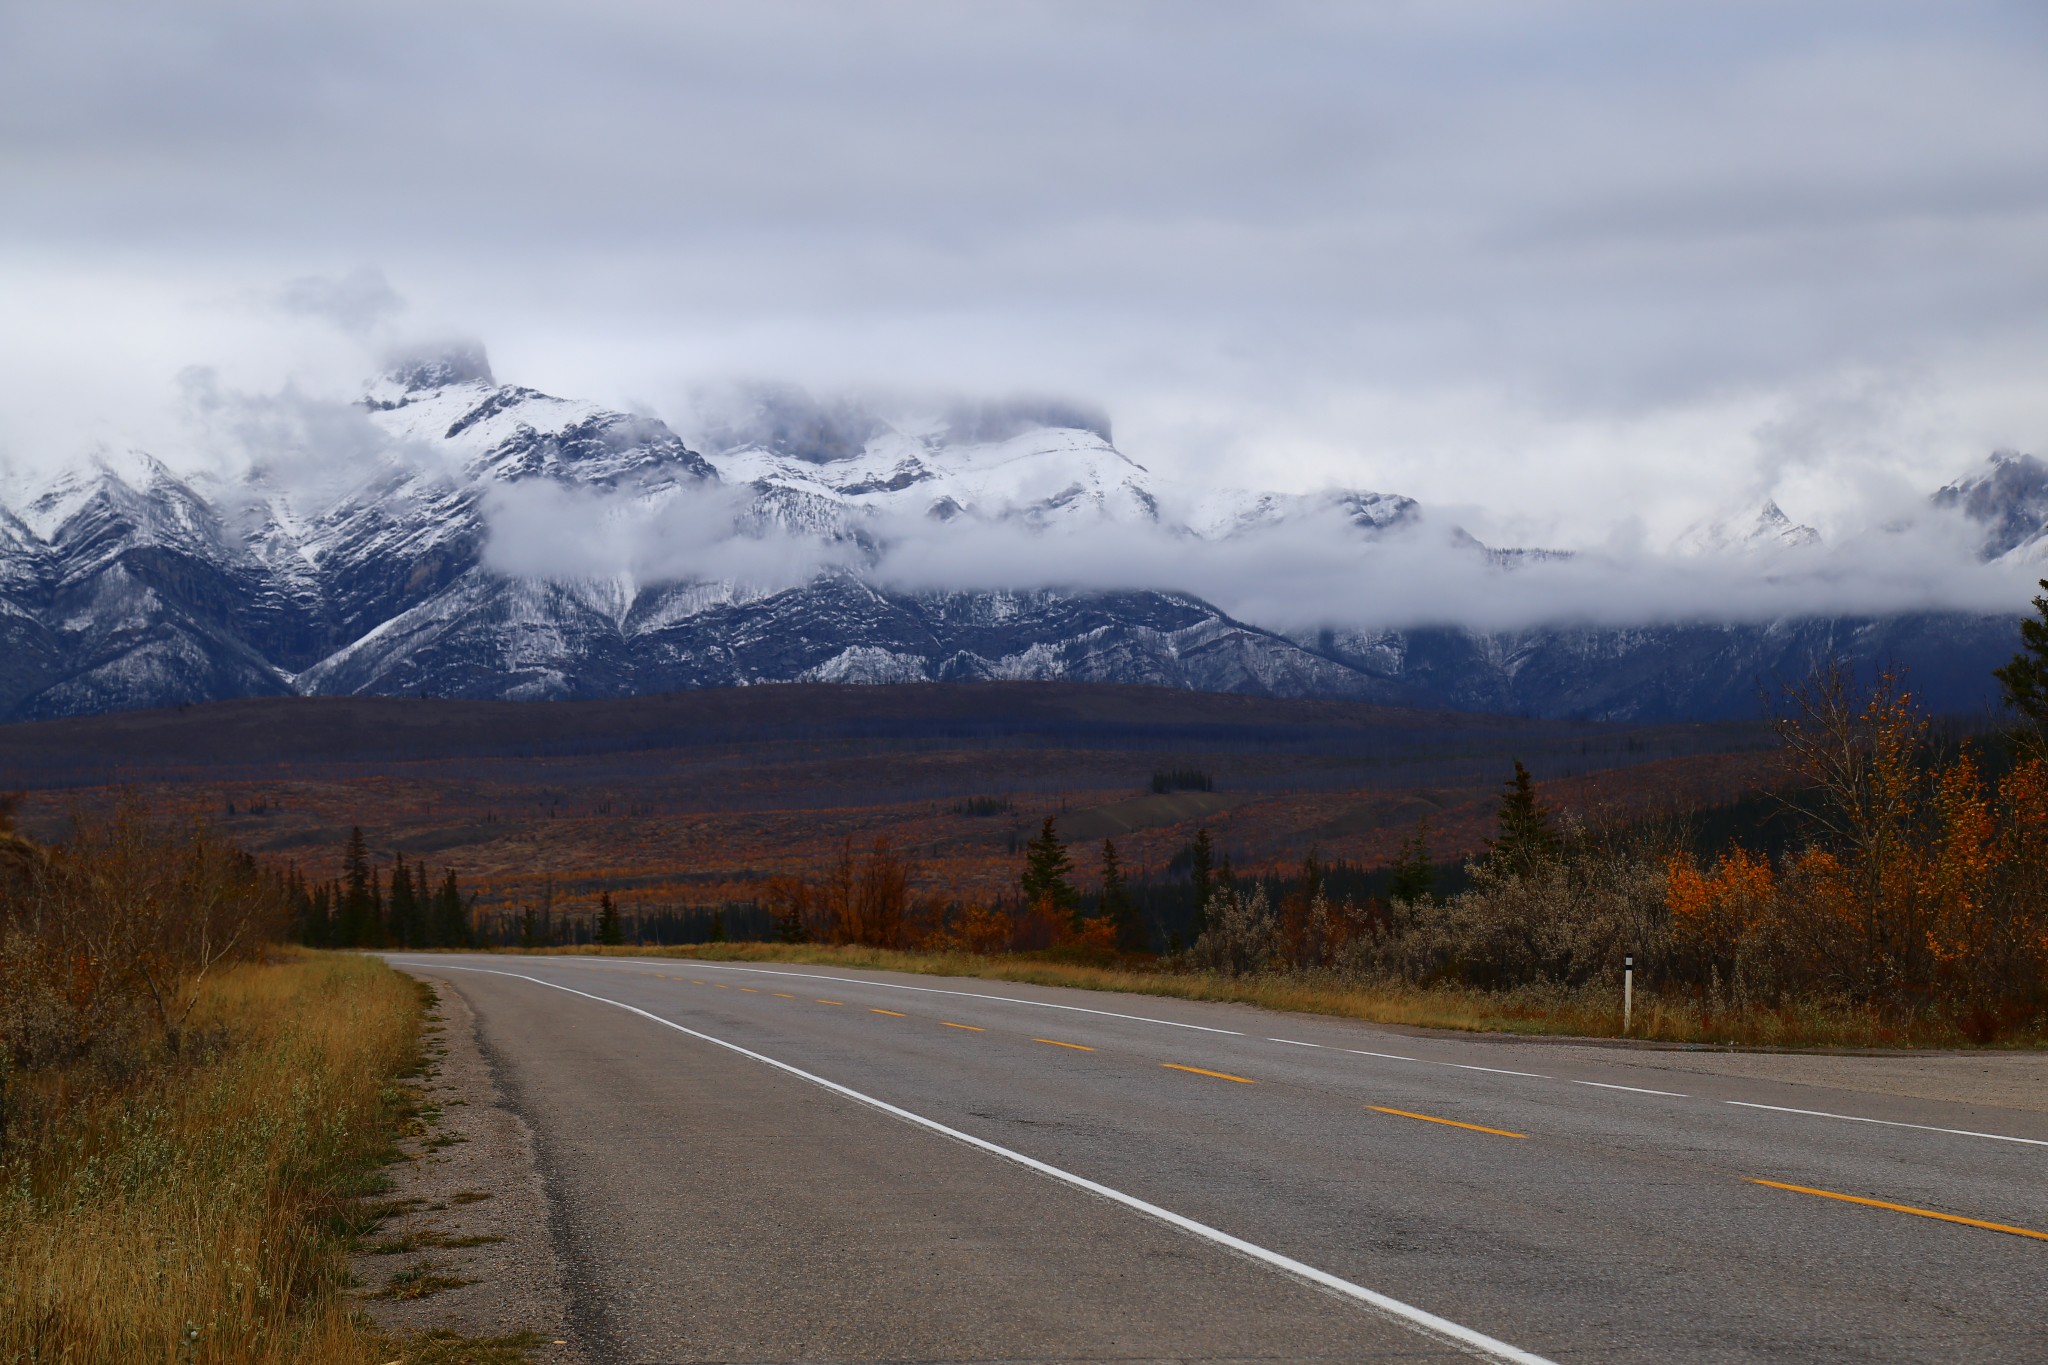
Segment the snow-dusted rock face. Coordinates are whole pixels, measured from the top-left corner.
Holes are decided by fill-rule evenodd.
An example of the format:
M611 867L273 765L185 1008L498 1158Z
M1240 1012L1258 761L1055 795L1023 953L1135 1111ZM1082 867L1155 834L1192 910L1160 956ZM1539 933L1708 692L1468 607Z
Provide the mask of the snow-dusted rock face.
M109 455L41 486L0 488L0 717L20 719L260 694L402 694L546 700L803 680L863 683L1061 678L1280 695L1322 695L1555 716L1701 718L1755 715L1758 687L1828 647L1915 662L1921 691L1938 705L1972 705L2011 646L2011 621L1948 615L1767 625L1477 632L1453 628L1278 633L1234 618L1198 597L1171 591L893 589L874 568L893 535L918 526L1056 533L1082 544L1100 527L1194 546L1308 531L1369 542L1419 526L1424 513L1404 496L1354 490L1302 495L1176 487L1118 451L1102 415L1059 404L983 405L907 420L777 398L688 445L660 421L497 383L480 353L410 363L372 384L357 413L376 439L324 482L259 464L231 485L183 479L144 454ZM735 577L716 571L574 553L526 562L492 551L497 518L515 497L529 499L525 535L541 542L651 534L665 553L709 533L821 550L801 571ZM2048 523L2048 466L2002 453L1984 473L1943 490L1934 501L1982 529L1985 556L2039 553ZM1767 504L1701 529L1699 552L1778 553L1810 546L1814 535ZM1494 549L1453 534L1451 543L1503 570L1544 562L1552 552ZM602 505L609 520L555 523L553 509Z
M2048 554L2048 465L2033 456L2001 450L1991 456L1987 467L1978 473L1942 488L1934 497L1935 505L1961 513L1981 532L1981 554L1989 560L2008 556L2030 563L2040 563Z

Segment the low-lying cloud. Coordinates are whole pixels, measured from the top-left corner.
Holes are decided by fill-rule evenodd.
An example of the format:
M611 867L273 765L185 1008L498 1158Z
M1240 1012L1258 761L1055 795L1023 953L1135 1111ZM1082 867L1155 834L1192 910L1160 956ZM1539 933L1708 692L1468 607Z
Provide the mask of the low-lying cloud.
M759 518L751 490L711 486L653 498L630 492L596 493L531 482L498 489L489 498L489 567L517 575L623 581L640 586L707 579L765 591L795 586L821 573L848 572L887 589L914 593L1142 590L1192 594L1255 626L1292 632L1455 625L1489 632L1560 626L1630 627L1667 623L1749 623L1800 617L1864 617L1939 611L2016 615L2027 606L2032 570L1976 558L1974 530L1957 517L1926 509L1913 521L1868 530L1840 545L1686 555L1634 545L1558 554L1492 555L1448 522L1429 516L1369 537L1333 511L1209 540L1159 525L1097 522L1041 527L1010 519L855 516L853 533L826 540Z

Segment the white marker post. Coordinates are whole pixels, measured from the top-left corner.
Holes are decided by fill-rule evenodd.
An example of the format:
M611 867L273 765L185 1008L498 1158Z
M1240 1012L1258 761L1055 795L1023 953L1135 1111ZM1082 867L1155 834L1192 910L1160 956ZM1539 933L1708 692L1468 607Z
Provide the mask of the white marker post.
M1632 1005L1633 955L1627 954L1624 958L1624 1012L1623 1031L1626 1035L1630 1028Z

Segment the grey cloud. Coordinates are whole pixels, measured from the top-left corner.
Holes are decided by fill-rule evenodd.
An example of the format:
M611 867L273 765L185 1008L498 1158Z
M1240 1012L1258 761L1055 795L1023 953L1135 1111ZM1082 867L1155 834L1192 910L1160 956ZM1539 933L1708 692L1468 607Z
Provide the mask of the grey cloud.
M366 336L404 311L404 301L391 286L381 270L363 266L341 277L305 276L290 281L277 292L277 304L288 313L326 320L351 335Z
M1706 503L1798 475L1760 428L1805 420L1817 446L1846 444L1806 396L1862 381L1924 394L1921 440L1884 458L1925 476L1998 444L2037 448L2048 436L2048 398L2007 381L2048 362L2048 20L2033 2L1850 0L1645 7L1613 0L1478 0L1428 5L1007 3L510 4L163 5L80 2L0 10L0 136L10 149L0 279L149 279L159 296L307 276L317 262L374 260L422 314L484 331L519 382L671 411L702 381L765 374L824 389L849 384L1086 394L1117 414L1121 444L1150 466L1311 487L1324 482L1398 487L1436 502L1485 498L1596 544L1617 520L1689 520ZM342 279L305 290L305 308L359 330L389 325L390 300ZM48 349L36 314L14 313L0 344ZM177 308L139 302L117 325L172 329Z

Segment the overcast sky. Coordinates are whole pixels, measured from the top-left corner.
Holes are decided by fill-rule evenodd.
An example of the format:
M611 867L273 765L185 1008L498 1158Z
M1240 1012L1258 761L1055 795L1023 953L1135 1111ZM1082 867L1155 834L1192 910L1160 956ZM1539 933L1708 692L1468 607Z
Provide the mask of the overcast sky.
M910 3L554 4L65 3L0 6L0 455L30 465L73 457L90 439L154 439L193 364L235 387L346 392L376 349L405 338L471 334L488 344L499 378L684 419L691 392L724 379L1075 396L1109 409L1123 450L1162 473L1295 489L1337 484L1401 492L1462 512L1493 540L1588 545L1660 533L1767 492L1827 531L1944 481L2000 446L2048 450L2048 5L2021 2L1666 3Z

